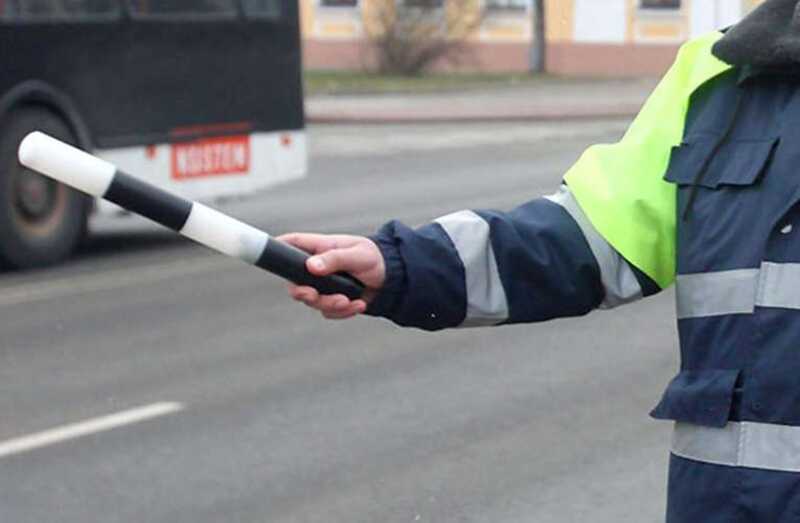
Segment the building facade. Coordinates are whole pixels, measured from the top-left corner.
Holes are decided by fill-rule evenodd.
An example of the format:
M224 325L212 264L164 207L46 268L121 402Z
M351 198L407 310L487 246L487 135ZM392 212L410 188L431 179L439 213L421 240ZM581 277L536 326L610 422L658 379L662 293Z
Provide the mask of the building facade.
M691 37L735 23L763 0L544 0L546 9L547 70L553 74L595 76L660 75L671 62L679 45ZM368 36L375 30L370 25L370 12L381 2L404 2L440 6L445 9L456 0L299 0L301 4L306 67L314 69L367 69L374 63ZM467 44L469 59L461 62L457 67L464 70L494 72L524 72L530 69L534 22L533 0L473 0L483 13L479 28L473 32Z

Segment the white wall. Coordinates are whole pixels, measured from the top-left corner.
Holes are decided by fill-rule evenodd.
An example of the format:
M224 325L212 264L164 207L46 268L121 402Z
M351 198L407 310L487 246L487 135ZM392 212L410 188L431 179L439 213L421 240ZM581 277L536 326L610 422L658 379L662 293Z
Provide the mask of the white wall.
M624 43L626 34L626 0L575 0L575 41L583 42ZM699 0L704 3L711 0Z
M711 31L720 29L734 24L740 20L743 15L741 0L692 0L690 14L690 29L692 37L698 36Z

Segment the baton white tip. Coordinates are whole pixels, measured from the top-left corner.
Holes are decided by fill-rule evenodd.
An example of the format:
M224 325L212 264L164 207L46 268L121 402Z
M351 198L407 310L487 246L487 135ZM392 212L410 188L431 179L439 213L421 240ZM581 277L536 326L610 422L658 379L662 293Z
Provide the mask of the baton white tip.
M34 131L26 136L22 141L18 149L18 159L22 165L70 186L94 196L102 196L108 188L113 178L116 169L114 165L39 131Z
M31 132L21 141L18 151L18 159L21 164L27 167L32 167L32 163L34 163L39 150L39 145L44 135L44 134L38 131Z

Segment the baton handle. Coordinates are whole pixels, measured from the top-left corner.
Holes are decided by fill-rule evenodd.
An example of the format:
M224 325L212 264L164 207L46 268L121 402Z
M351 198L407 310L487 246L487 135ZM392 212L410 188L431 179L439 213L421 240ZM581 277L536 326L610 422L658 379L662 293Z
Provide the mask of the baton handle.
M351 299L358 299L363 295L364 285L352 276L344 273L335 274L325 277L321 277L311 274L307 269L306 261L311 256L304 251L285 243L273 239L269 241L260 259L256 262L257 266L280 276L299 285L304 285L313 287L323 295L342 294Z
M148 218L214 250L257 266L300 285L312 286L322 294L342 294L351 299L359 299L363 294L365 285L349 275L337 274L323 277L312 275L306 268L308 253L272 238L264 232L202 204L185 199L120 171L112 164L40 132L33 132L24 138L20 145L18 155L21 164L87 194L108 200L132 212Z

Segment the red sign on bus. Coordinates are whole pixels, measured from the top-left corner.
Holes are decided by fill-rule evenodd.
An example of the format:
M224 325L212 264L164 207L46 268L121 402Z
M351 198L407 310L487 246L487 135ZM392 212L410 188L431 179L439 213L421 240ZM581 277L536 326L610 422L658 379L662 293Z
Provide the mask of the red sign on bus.
M181 180L209 177L247 174L250 169L250 142L249 135L230 136L199 139L187 142L176 143L172 144L172 179Z

